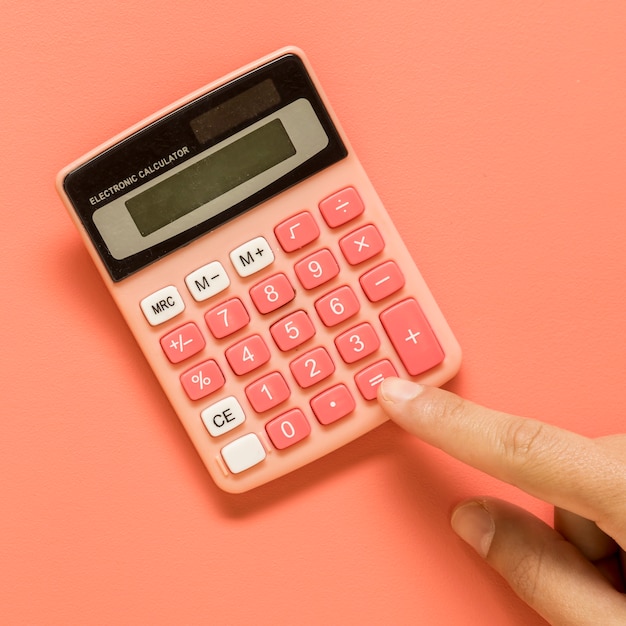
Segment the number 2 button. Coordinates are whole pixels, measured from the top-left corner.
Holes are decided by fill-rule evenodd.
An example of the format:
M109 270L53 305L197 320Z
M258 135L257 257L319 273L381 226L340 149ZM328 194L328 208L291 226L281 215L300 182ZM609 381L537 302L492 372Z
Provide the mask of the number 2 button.
M296 359L290 363L290 369L296 381L301 388L307 388L330 376L335 370L335 366L328 352L323 347L318 347Z

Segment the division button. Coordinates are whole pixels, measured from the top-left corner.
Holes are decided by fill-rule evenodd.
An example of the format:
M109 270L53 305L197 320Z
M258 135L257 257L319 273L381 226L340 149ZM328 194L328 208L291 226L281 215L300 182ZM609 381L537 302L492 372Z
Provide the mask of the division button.
M319 208L322 215L329 227L335 228L344 224L350 221L363 213L364 207L362 200L356 190L352 187L348 187L325 199L319 204Z

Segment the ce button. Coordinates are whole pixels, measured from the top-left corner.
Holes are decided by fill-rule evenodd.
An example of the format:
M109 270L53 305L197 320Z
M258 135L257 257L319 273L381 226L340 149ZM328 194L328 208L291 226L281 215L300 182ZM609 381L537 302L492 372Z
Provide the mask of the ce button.
M234 429L245 421L245 414L238 400L233 396L229 396L214 404L208 407L201 412L201 419L212 437L218 437Z

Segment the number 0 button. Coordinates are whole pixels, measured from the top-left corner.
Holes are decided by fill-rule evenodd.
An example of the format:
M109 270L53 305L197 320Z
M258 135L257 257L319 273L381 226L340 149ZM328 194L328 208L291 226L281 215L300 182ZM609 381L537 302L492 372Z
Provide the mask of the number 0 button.
M272 443L277 449L281 450L297 443L307 437L311 431L310 425L301 410L297 409L293 409L269 422L266 426L266 431Z

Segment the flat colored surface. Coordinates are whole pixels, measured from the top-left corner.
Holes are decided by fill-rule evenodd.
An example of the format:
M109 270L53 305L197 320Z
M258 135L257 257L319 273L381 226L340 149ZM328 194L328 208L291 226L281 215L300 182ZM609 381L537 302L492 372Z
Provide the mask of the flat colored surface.
M355 148L464 348L463 371L449 387L479 402L544 419L591 436L623 431L626 184L626 3L577 1L369 2L316 0L127 2L0 0L0 116L0 270L2 278L0 469L0 622L8 624L497 624L501 626L542 624L448 528L448 511L462 497L486 492L515 500L549 520L549 507L443 456L388 424L322 461L245 496L229 496L215 489L127 331L54 191L54 176L62 166L169 102L287 43L305 49Z

